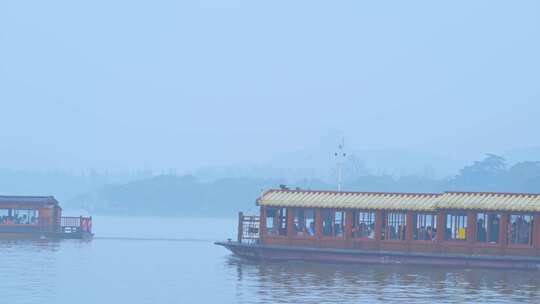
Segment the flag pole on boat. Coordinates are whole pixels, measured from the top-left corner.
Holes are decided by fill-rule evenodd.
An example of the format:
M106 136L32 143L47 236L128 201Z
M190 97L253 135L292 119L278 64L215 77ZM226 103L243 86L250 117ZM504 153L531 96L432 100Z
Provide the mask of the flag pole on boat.
M334 153L335 158L336 156L337 166L337 180L338 178L337 184L338 192L341 192L342 188L343 176L343 167L344 161L346 157L346 153L344 150L345 145L344 142L344 137L341 142L338 146L338 150Z

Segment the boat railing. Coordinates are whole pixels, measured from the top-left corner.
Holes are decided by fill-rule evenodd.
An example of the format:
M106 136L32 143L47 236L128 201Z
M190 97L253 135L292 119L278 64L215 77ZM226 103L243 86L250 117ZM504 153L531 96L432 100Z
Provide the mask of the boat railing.
M243 212L239 212L238 223L238 234L237 241L240 243L247 243L249 244L258 243L260 235L260 216L256 215L244 215Z
M60 232L63 233L92 233L92 217L66 217L62 216L60 222Z

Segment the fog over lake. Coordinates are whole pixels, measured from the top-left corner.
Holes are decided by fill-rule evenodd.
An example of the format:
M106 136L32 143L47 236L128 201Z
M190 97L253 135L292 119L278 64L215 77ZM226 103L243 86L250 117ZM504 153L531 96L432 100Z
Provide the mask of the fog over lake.
M187 0L126 1L6 0L0 1L0 195L53 195L63 208L63 215L94 216L94 240L0 240L0 303L188 303L192 302L233 303L370 303L540 302L540 281L534 272L362 265L355 266L303 263L257 263L240 260L212 242L236 237L237 211L255 214L260 210L255 201L263 191L281 186L309 190L337 190L340 163L345 191L410 192L480 191L540 193L540 85L540 4L536 1L355 1L249 1ZM336 159L339 144L345 157ZM4 217L12 218L12 211L3 210Z

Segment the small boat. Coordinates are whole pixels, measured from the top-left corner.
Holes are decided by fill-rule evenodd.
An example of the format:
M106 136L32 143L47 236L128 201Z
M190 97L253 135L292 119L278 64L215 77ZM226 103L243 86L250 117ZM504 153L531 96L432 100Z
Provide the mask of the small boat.
M65 238L84 239L93 237L92 228L92 217L68 217L62 216L62 209L56 199L52 196L0 196L0 239L5 238L21 238L54 239Z
M237 239L214 243L228 249L240 257L259 260L297 260L323 262L403 264L437 266L507 268L540 270L540 194L524 193L465 192L423 193L349 192L292 190L284 188L266 191L255 202L260 208L260 215L249 216L239 213Z

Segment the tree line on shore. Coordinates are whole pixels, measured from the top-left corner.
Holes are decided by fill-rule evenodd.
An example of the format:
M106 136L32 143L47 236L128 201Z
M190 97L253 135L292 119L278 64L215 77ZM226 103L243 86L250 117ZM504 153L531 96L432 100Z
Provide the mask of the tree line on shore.
M291 188L326 190L335 190L336 184L318 179L306 179L293 182L278 178L223 178L209 182L204 182L191 175L180 176L168 174L122 184L106 185L96 190L76 196L66 202L66 207L81 209L96 214L177 216L234 216L238 210L248 210L255 211L255 199L265 190L284 184ZM540 161L526 161L517 163L510 166L503 157L492 154L486 154L485 158L464 167L454 176L440 179L419 175L412 175L396 177L388 175L373 175L362 172L355 176L349 176L343 190L352 191L420 192L469 191L508 192L540 192Z

